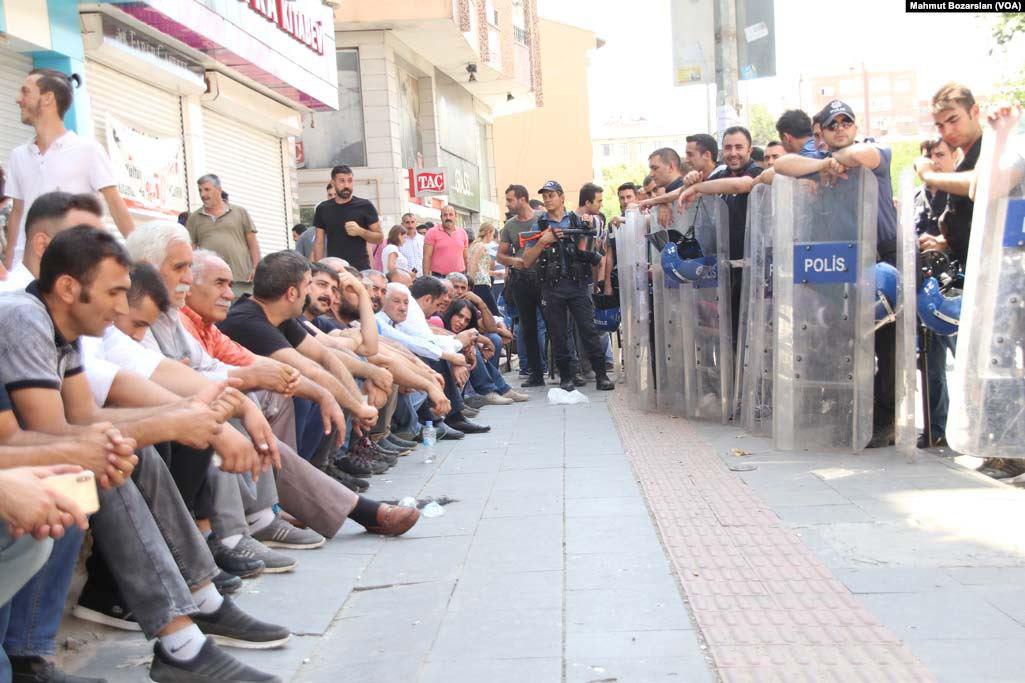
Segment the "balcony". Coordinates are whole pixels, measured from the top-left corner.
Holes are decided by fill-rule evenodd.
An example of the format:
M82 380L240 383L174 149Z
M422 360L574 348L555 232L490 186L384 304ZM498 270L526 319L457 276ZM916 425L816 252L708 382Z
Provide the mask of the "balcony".
M502 22L497 26L487 20L485 0L420 0L401 2L390 0L346 0L335 12L335 31L389 30L401 41L497 111L508 109L508 102L517 101L517 110L533 106L534 101L529 48L516 42L511 19L511 3L507 0L493 0L492 5L499 7L492 20ZM469 82L466 66L474 63L477 68L475 82ZM530 38L529 31L518 29L525 41Z

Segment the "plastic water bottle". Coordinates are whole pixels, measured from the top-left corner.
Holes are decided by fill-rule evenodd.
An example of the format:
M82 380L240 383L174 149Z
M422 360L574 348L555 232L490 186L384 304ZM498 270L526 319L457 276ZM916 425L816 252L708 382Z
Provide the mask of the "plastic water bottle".
M424 462L426 464L432 463L434 458L434 449L437 439L437 431L432 421L427 421L422 430L422 441L425 449Z

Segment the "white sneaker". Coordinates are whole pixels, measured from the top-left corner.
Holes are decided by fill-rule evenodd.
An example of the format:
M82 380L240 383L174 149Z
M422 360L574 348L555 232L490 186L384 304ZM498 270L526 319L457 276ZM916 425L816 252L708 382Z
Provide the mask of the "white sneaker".
M510 398L504 397L495 392L493 392L484 396L485 402L490 405L507 405L515 402Z

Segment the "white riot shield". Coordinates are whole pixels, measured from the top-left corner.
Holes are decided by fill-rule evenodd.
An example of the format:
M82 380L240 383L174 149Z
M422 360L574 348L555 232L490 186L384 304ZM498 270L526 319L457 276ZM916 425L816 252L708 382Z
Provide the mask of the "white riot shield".
M657 209L651 211L649 237L651 249L653 299L657 389L657 406L659 410L682 417L686 414L684 355L684 339L681 285L672 277L666 276L661 266L659 255L666 243L686 233L686 216L671 204L671 219L664 225L659 222ZM677 235L673 235L668 231L676 231Z
M979 457L1025 458L1025 281L1025 161L1022 157L1022 138L997 130L987 130L983 140L968 256L965 266L966 279L962 297L954 376L951 385L952 396L946 431L948 442L957 451Z
M895 441L897 450L905 456L908 462L914 462L917 454L916 404L917 372L917 331L916 282L918 253L916 232L914 222L914 199L915 191L912 173L908 172L901 178L901 218L897 236L897 267L900 277L896 306L895 409Z
M876 227L878 187L874 176L864 169L856 169L830 187L810 179L794 179L776 175L773 184L773 205L776 221L773 245L775 335L772 432L776 449L860 450L869 442L872 432Z
M735 348L733 388L733 400L731 408L731 415L733 420L739 423L741 419L743 388L745 375L749 364L752 360L749 355L750 347L749 328L749 301L752 284L750 270L751 252L750 206L746 218L748 224L745 231L744 248L744 254L742 272L739 318L737 325L737 336ZM732 282L731 286L738 287L738 282Z
M647 245L645 239L647 219L637 209L630 209L616 239L622 313L625 368L628 389L641 408L655 408L655 397L652 376L649 317Z
M740 392L740 422L747 432L753 434L771 434L772 416L772 391L774 375L773 360L773 347L775 342L773 305L772 258L774 222L771 185L758 184L752 190L748 199L746 244L742 314L746 310L747 322Z
M728 422L731 415L734 365L733 356L730 287L730 269L728 265L729 231L728 208L720 197L702 195L685 214L685 225L694 232L694 236L701 245L704 257L712 267L708 269L706 277L682 288L685 359L685 384L688 417Z

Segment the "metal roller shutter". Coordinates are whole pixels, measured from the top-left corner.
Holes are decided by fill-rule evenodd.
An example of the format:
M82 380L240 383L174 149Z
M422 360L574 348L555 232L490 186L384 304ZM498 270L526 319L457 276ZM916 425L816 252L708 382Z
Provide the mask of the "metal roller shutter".
M0 128L0 158L6 166L13 148L30 140L34 134L32 128L20 123L20 110L15 100L23 81L32 67L32 59L25 55L0 48L0 92L5 93L0 99L0 120L3 124Z
M287 223L281 139L248 126L208 109L203 109L203 120L206 168L197 170L197 175L212 173L220 177L223 190L229 194L229 202L245 208L249 213L255 225L262 255L289 248L290 227Z
M182 120L181 99L178 95L150 85L136 78L91 60L87 60L85 74L95 128L95 139L107 148L107 119L109 114L126 125L157 137L176 138L182 143L184 160L184 137ZM129 207L130 211L137 225L153 218L167 218L168 214ZM168 206L168 211L183 211L188 208L189 188L185 177L186 169L184 163L181 168L180 181L185 189L185 196L180 205ZM104 222L114 225L107 215Z

